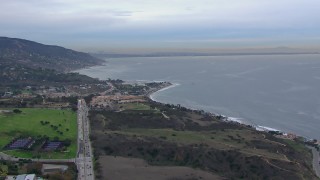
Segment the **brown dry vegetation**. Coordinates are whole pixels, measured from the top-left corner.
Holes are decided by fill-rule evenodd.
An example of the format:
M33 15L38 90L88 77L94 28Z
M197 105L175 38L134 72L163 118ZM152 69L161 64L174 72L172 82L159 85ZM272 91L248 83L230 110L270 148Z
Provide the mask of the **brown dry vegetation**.
M100 158L108 155L144 159L149 165L157 165L163 167L181 166L201 169L217 176L229 179L317 179L313 172L310 164L311 160L311 154L298 142L294 144L274 137L270 134L262 132L258 132L247 126L219 121L217 118L182 108L150 102L148 105L152 108L149 110L128 109L120 112L104 111L91 111L91 122L92 132L91 137L95 151L95 156L100 162L104 162ZM108 178L101 172L114 170L105 165L97 166L97 178L104 179ZM159 176L161 171L152 171L153 166L147 166L144 170L151 168L149 172L154 172L154 176ZM169 119L165 117L160 112L164 112Z
M139 179L140 180L161 180L165 179L172 180L195 180L199 179L206 180L219 180L224 178L214 175L211 173L202 170L194 169L188 167L176 166L151 166L142 159L132 158L119 157L109 156L102 156L99 160L101 167L104 171L102 173L104 177L108 177L108 179L125 180Z

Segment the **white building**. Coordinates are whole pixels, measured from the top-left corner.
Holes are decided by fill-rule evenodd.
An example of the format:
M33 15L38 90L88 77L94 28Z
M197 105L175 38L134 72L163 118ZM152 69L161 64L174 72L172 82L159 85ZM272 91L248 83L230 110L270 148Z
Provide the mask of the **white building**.
M7 175L6 180L37 180L37 178L35 174L20 174L22 175L12 176L8 176Z

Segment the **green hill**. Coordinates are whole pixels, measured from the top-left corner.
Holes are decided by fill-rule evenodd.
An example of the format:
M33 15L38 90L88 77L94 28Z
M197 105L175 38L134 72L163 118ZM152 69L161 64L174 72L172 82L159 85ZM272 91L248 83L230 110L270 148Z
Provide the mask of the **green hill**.
M50 45L46 45L31 41L22 39L4 37L0 37L0 59L1 65L21 65L32 68L42 68L53 69L62 72L67 72L75 69L102 64L104 61L100 59L94 57L86 53L76 51L57 46Z

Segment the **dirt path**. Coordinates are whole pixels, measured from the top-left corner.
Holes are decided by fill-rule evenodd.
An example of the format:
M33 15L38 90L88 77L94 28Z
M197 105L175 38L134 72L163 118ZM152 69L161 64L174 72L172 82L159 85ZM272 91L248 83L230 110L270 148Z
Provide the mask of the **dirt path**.
M269 162L269 160L265 159L264 159L268 164L278 169L289 172L293 172L291 171L290 171L286 169L284 169Z

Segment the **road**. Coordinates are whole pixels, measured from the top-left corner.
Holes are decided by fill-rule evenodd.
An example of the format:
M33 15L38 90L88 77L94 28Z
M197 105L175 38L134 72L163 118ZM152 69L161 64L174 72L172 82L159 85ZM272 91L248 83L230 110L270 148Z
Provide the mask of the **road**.
M307 147L312 150L313 158L313 168L317 176L320 178L320 154L319 156L320 152L316 150L316 148L308 146Z
M78 180L94 180L94 174L92 158L93 157L91 144L89 136L90 130L90 126L88 116L88 108L84 100L80 99L79 101L78 99L78 115L77 119L78 125L78 136L77 140L78 144L78 148L76 161L75 161L77 166L78 172Z

